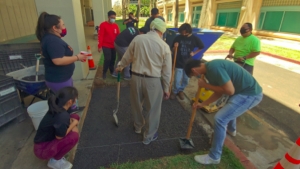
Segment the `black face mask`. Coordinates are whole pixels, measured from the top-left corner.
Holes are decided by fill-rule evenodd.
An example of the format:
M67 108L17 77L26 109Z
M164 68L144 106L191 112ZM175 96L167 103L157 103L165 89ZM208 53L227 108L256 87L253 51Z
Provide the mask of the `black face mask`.
M240 31L241 34L243 34L247 33L247 29L243 28L241 28Z

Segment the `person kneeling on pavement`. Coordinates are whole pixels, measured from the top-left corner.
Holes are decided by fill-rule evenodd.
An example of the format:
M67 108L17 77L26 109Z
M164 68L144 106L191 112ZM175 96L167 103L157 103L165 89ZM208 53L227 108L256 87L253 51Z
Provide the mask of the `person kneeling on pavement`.
M203 155L197 155L193 158L199 163L204 164L216 164L220 163L222 149L226 135L226 130L230 135L235 136L236 134L236 118L260 103L263 97L262 88L251 74L236 63L226 60L217 59L202 64L200 60L191 60L187 61L184 69L188 76L196 76L198 77L204 74L209 83L202 79L197 80L199 87L208 89L214 91L210 98L203 102L198 104L194 103L193 108L201 108L219 99L224 94L228 95L230 96L227 103L217 112L214 118L214 135L211 148L209 154Z
M171 96L170 97L171 99L175 99L177 94L182 101L184 98L184 94L183 92L185 88L188 84L189 80L188 76L185 73L183 69L185 62L199 52L204 48L204 46L201 40L196 36L192 34L192 28L190 24L186 23L185 23L180 26L178 32L179 30L180 35L176 36L176 38L174 39L172 47L173 47L173 58L174 60L175 51L175 47L178 47L177 56L176 58L175 69L174 83ZM198 48L197 50L193 52L194 48Z
M64 157L77 143L79 139L79 135L77 126L80 118L76 113L70 115L67 111L75 102L78 96L78 92L76 88L72 87L65 87L58 92L56 96L54 95L51 96L48 101L49 110L48 111L41 121L34 139L34 154L39 158L45 160L49 160L48 167L55 169L71 169L73 165L64 158Z

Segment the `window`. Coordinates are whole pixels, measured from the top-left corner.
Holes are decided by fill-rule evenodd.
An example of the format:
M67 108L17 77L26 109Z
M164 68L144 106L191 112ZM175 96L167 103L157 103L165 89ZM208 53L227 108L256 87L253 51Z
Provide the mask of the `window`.
M260 13L259 21L258 22L257 29L262 30L272 31L276 32L280 32L295 33L300 34L300 12L298 11L284 11L276 10L272 11L264 10ZM281 8L280 8L281 10L283 9Z
M168 17L167 21L172 21L173 17L172 13L172 9L168 9Z
M239 17L239 12L218 12L217 16L216 25L219 26L233 27L237 27L237 25Z
M200 19L202 6L195 6L197 7L193 7L192 23L192 27L197 27Z
M179 11L179 16L178 14L179 18L178 17L179 21L180 22L184 22L185 17L184 12L184 8L180 8Z

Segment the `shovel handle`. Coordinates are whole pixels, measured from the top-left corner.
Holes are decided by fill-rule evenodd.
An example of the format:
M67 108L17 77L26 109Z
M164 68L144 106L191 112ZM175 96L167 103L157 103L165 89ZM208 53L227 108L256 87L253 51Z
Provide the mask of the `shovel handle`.
M170 84L170 89L169 87L170 94L172 90L172 86L174 78L174 73L175 75L174 70L175 72L175 67L177 56L177 51L178 47L177 46L175 47L174 58L172 68L172 74Z
M193 123L196 115L197 109L198 108L193 108L190 121L186 137L186 139L190 139L191 132L192 130ZM198 104L199 100L198 102L198 98L199 98L201 94L201 89L199 85L198 88L196 98L194 103L197 104ZM204 75L203 76L202 74L201 79L204 79Z
M38 73L39 69L39 59L37 59L36 66L36 73Z
M121 77L120 72L118 72L117 79L117 83L118 81L117 86L117 100L119 103L120 91L120 75Z

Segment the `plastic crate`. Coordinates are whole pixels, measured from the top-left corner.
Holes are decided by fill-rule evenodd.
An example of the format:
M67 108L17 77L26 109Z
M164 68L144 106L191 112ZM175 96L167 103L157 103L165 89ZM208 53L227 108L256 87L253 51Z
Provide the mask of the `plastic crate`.
M12 120L13 120L23 114L24 114L25 110L21 105L17 107L15 107L10 111L4 114L0 115L0 127L9 122Z
M17 93L15 85L15 81L14 81L13 77L8 76L0 75L0 102L4 97L14 95L16 93ZM1 111L0 113L1 115Z
M36 65L36 61L35 54L41 54L41 47L40 43L22 43L18 44L1 44L0 47L0 74L5 75L10 72L22 69L25 67L23 66L28 67ZM43 64L43 60L41 59L39 64Z
M0 99L0 116L4 114L8 114L6 113L10 112L17 107L21 106L21 104L18 93L17 92L16 90L14 93L8 95L1 98Z

